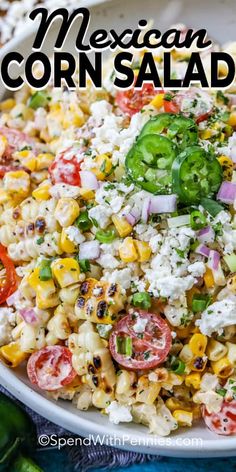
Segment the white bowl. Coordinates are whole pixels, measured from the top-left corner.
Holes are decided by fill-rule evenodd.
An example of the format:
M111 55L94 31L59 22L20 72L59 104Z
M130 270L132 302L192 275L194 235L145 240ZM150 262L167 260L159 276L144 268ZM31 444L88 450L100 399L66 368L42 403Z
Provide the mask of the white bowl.
M113 437L113 445L129 450L154 454L179 457L212 457L235 456L236 452L236 437L228 437L218 436L210 432L202 423L190 429L182 430L167 438L159 438L148 434L146 428L140 425L125 423L116 426L110 423L107 417L95 410L84 412L77 410L71 403L62 401L55 402L46 398L39 390L31 388L24 369L12 370L0 364L0 383L21 401L46 418L74 433L84 436L93 435L104 436L109 442L109 437ZM91 8L92 17L91 24L91 30L102 27L107 29L114 28L118 30L137 25L138 20L142 18L154 18L156 27L163 31L172 23L184 23L191 26L206 28L211 36L215 38L220 42L225 42L235 39L235 32L236 20L235 11L236 5L234 0L181 0L173 0L166 2L166 0L135 0L131 1L119 0L105 2L93 0L80 2L84 5L93 4ZM26 57L31 51L34 36L35 26L30 26L25 34L11 41L1 50L0 59L10 50L18 50ZM54 26L48 35L44 45L44 50L48 54L52 53L51 44L56 30ZM74 51L71 47L76 30L76 24L66 42L67 51ZM0 98L7 93L0 84Z

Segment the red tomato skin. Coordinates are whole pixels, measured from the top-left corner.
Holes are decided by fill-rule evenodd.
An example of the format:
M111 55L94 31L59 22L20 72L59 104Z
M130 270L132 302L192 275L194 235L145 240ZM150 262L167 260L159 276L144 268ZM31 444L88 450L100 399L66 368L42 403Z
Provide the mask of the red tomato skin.
M0 244L0 259L6 270L6 279L5 283L1 286L0 287L0 305L4 303L9 296L16 291L17 287L17 277L14 264L7 254L6 248Z
M37 351L31 355L28 361L27 366L27 372L29 379L32 384L37 385L40 389L50 391L58 390L58 389L71 383L77 375L76 371L72 368L72 355L68 348L61 346L57 345L55 346L48 346ZM36 371L42 367L49 359L51 367L55 371L55 375L51 375L51 379L50 380L55 378L55 384L49 386L43 374L41 379L40 373ZM60 378L60 372L57 371L58 365L61 361L65 365L71 366L70 367L69 375L68 373L65 378ZM53 361L58 363L53 366Z
M135 114L139 112L145 105L147 105L158 92L154 88L152 84L144 84L141 90L136 90L132 88L128 90L118 92L116 96L115 101L117 105L123 112L127 114L131 117Z
M236 434L236 400L230 401L224 401L222 405L220 413L209 413L204 405L202 408L202 414L205 422L208 428L213 432L219 435L232 435Z
M33 149L35 146L35 141L30 137L26 134L16 129L11 129L5 126L1 126L3 127L0 127L0 135L2 135L6 137L8 141L8 145L7 148L4 153L4 157L8 159L11 157L12 153L18 150L27 145L31 146Z
M178 106L174 102L174 101L170 100L172 101L166 100L164 98L164 111L167 113L171 113L175 114L179 113L180 110Z
M49 168L49 172L51 179L53 183L63 183L68 184L74 186L80 186L81 184L80 173L80 169L82 161L78 162L76 155L72 156L70 160L69 160L64 157L66 152L70 151L71 147L59 155L52 163Z
M160 315L142 310L133 310L119 321L114 327L109 339L109 348L112 356L116 361L116 362L124 367L128 370L144 370L151 369L164 362L171 348L172 340L171 331L165 320L162 319ZM132 321L132 314L137 313L140 318L148 318L147 329L150 328L152 322L162 333L165 344L163 349L161 351L156 348L156 352L154 354L152 359L146 360L137 360L126 356L122 354L117 353L116 348L116 336L120 333L130 336L135 344L135 352L142 352L142 348L144 345L149 349L153 349L155 352L155 347L152 343L152 337L149 332L146 336L146 331L144 335L147 339L147 341L143 341L137 337L137 335L131 327Z

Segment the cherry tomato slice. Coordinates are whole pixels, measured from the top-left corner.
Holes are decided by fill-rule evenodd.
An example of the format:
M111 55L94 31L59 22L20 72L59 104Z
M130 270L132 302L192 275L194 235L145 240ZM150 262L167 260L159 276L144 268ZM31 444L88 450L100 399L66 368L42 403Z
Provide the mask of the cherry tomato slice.
M7 127L3 126L4 127L0 127L0 135L2 135L6 137L8 141L8 145L4 153L3 157L6 159L10 159L12 155L12 153L23 148L23 147L28 146L35 148L35 141L30 137L26 134L15 129L11 129Z
M231 435L236 434L236 400L229 401L231 402L224 401L222 405L221 411L217 413L209 413L204 405L202 412L204 420L208 428L213 432L219 435Z
M0 260L5 269L6 273L4 277L4 280L1 279L0 286L0 305L4 303L9 296L14 292L16 291L17 287L17 278L16 274L15 267L12 261L8 256L5 248L0 243Z
M124 317L117 323L112 332L109 341L109 347L113 358L121 365L130 370L139 370L150 369L164 362L170 350L172 342L172 338L170 329L165 321L157 314L141 310L135 310ZM120 353L118 345L120 341L125 341L130 340L132 352L128 353ZM143 324L143 330L140 330L139 324Z
M77 374L72 366L72 355L68 348L58 345L56 346L48 346L32 354L28 360L27 369L28 376L31 383L36 385L43 390L51 391L59 389L69 384L73 381Z
M164 108L166 112L173 113L181 113L185 116L189 117L190 116L194 118L197 124L205 120L210 116L213 108L213 101L209 94L206 91L193 87L190 89L185 91L180 91L175 94L168 93L168 95L173 96L172 100L164 100Z
M144 84L141 90L136 90L132 88L128 90L118 92L115 100L117 105L123 112L128 114L131 117L138 112L153 99L153 97L159 92L154 89L153 84Z
M62 182L74 186L81 186L80 173L80 169L82 161L82 158L76 154L72 147L59 154L49 168L49 173L51 177L53 183L58 183Z

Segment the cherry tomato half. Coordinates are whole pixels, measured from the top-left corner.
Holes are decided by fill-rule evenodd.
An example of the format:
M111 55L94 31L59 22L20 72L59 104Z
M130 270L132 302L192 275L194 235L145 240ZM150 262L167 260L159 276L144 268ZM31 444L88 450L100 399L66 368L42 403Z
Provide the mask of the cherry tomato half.
M80 186L81 182L80 177L80 170L82 159L80 160L73 150L73 148L69 148L58 155L54 161L49 168L49 173L51 177L53 183L58 183L62 182L74 186Z
M4 303L9 296L14 292L16 291L17 287L17 278L16 274L15 267L11 259L8 257L6 249L0 243L0 260L6 272L3 279L3 281L1 277L0 286L0 305Z
M57 345L55 346L48 346L32 354L28 360L27 369L28 376L31 383L36 385L43 390L51 391L59 389L71 383L77 375L72 366L72 355L68 348Z
M25 147L25 146L29 146L33 148L35 148L35 141L31 137L24 133L19 131L20 130L12 129L11 129L7 127L3 126L1 127L0 128L0 135L2 135L6 137L8 142L8 145L3 155L4 159L10 159L12 155L12 153Z
M128 90L118 92L115 100L117 105L123 112L128 114L130 117L138 112L146 105L150 102L157 93L152 84L144 84L141 90L136 90L132 88Z
M123 318L117 323L112 332L109 341L109 347L113 358L121 365L128 369L137 370L150 369L165 361L171 347L172 342L171 331L167 324L158 314L150 313L146 311L139 310L135 310ZM144 326L140 331L140 324Z
M213 432L219 435L231 435L236 434L236 400L229 401L231 402L224 401L222 405L221 411L217 413L209 413L204 405L202 412L204 420L208 428Z

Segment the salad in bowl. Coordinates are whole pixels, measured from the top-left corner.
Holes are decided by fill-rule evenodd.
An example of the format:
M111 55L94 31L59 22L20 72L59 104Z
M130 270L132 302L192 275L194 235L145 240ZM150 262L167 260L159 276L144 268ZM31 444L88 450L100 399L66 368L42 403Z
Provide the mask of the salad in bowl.
M202 418L210 430L217 434L230 435L236 433L236 175L234 168L236 157L236 103L233 87L230 91L203 90L195 85L187 90L175 91L156 90L151 84L145 84L141 90L118 91L113 87L114 74L109 59L106 64L103 90L95 90L89 82L86 90L55 89L49 85L45 91L35 91L26 86L0 104L0 258L1 262L0 309L0 360L13 369L23 364L32 384L52 398L70 400L80 411L95 407L115 424L132 421L147 426L152 434L167 436L180 427L191 427ZM173 51L173 75L178 78L184 75L188 59L187 51ZM162 74L163 50L158 50L155 57L159 73ZM135 56L134 69L138 71L143 52ZM225 47L235 54L235 43ZM206 68L208 56L204 53Z

